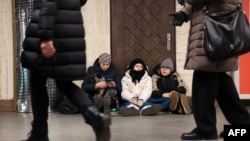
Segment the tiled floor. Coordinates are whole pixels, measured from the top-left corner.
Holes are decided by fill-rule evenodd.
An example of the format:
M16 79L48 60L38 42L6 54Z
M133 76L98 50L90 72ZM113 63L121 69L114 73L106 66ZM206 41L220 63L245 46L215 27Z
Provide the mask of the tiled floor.
M112 137L111 141L180 141L180 135L184 132L188 132L192 130L195 126L193 115L181 115L166 113L155 116L147 117L143 116L131 117L112 116L112 124L111 129L112 133ZM81 114L71 115L63 115L57 112L52 112L49 116L49 133L50 141L95 141L94 134L91 127L84 123ZM30 129L30 123L32 119L32 113L0 112L0 141L19 141L26 138L26 136ZM218 132L223 131L223 125L228 123L227 122L218 107L217 112L217 124ZM218 141L222 141L221 137ZM247 108L250 110L250 107Z

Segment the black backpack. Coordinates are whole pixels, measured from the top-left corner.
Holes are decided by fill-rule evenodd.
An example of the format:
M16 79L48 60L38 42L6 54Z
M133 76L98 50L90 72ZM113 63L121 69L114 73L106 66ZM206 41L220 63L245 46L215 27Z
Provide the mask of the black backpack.
M79 113L79 111L78 107L65 97L64 97L61 103L59 104L58 109L61 114L75 114Z

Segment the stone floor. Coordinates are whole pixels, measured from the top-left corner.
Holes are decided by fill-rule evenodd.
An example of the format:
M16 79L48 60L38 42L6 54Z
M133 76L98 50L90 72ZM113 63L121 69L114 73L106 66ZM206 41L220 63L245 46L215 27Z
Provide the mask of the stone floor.
M188 132L192 130L195 126L193 115L182 115L167 113L161 113L156 116L152 116L148 117L144 116L130 117L121 117L120 115L112 116L112 127L111 125L112 136L111 141L180 141L180 135L184 132ZM63 115L57 112L51 112L49 115L49 133L50 141L95 141L94 134L91 127L84 123L80 114L72 115ZM30 123L32 119L32 113L1 112L0 113L0 141L19 141L26 138L27 134L30 129ZM218 132L223 131L223 125L227 123L219 108L217 108L217 124ZM224 141L221 137L218 141ZM250 107L247 108L250 110Z

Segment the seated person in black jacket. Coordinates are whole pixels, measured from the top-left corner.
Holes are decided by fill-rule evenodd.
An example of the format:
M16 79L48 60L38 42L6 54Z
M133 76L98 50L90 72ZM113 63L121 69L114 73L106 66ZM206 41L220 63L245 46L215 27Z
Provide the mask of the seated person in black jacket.
M112 109L117 108L119 103L121 100L121 95L120 97L121 91L121 81L120 76L116 68L112 65L111 60L111 56L107 53L102 53L95 61L93 65L88 68L86 76L83 81L82 86L82 88L88 95L97 108L102 112L107 113L105 114L110 114L110 109Z
M157 104L161 104L162 108L162 111L166 111L168 108L171 112L185 114L189 114L191 113L191 109L189 103L189 101L186 95L186 89L183 84L183 82L174 70L172 59L168 58L164 60L163 60L161 64L156 65L153 70L152 81L153 88L151 97L150 102L153 103Z

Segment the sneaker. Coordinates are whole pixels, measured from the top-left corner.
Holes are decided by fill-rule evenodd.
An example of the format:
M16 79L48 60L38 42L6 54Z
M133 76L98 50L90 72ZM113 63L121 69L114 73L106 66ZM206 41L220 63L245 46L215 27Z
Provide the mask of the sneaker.
M147 116L151 116L156 115L160 112L162 108L160 104L157 104L153 105L148 105L143 107L140 112L142 114L140 115Z
M174 91L171 92L170 101L169 110L172 112L176 111L178 102L179 101L179 97L178 92Z
M139 111L140 107L139 109L139 106L133 104L129 104L129 105L125 107L130 108L134 108Z
M118 115L118 109L116 108L114 108L110 110L110 114L111 116L115 116Z
M122 107L119 109L119 113L123 116L139 116L140 114L139 110L138 110L133 107L128 108L130 107Z
M184 114L191 114L191 109L189 105L189 101L187 96L184 94L180 94L180 106L183 111Z

